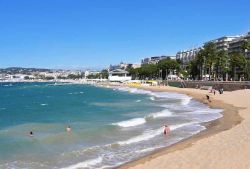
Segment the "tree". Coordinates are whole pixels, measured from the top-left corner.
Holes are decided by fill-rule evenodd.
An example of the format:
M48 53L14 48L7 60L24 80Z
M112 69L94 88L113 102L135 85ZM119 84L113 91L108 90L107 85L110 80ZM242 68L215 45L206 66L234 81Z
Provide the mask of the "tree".
M238 52L232 52L230 55L230 65L232 73L231 75L234 79L235 81L236 79L236 73L237 73L236 69L238 69L238 73L240 73L240 71L244 70L246 65L246 60L243 54L244 53Z
M187 68L188 73L191 77L193 79L197 79L197 76L199 76L200 72L199 68L198 70L199 64L198 66L197 60L192 60L191 62L190 60L188 67L187 66L188 70Z
M242 48L245 52L245 50L250 50L250 41L243 41L242 44Z
M100 74L100 78L107 79L108 79L109 73L107 72L109 71L105 69L103 70L102 70Z
M219 77L223 77L227 72L228 55L227 51L223 50L219 50L221 51L218 51L214 61L215 63L214 62L215 66L215 76L218 80Z
M211 78L211 76L214 62L217 57L217 51L215 43L211 42L208 43L204 45L204 49L203 54L205 58L205 65L208 70L209 78L210 80Z
M197 66L198 71L199 69L199 80L202 80L203 79L203 75L205 71L205 63L206 59L205 57L205 53L204 49L201 49L197 54L197 56L195 60L196 61L192 63L193 67L195 63Z
M29 76L24 76L24 80L29 80L30 79Z
M246 65L245 70L246 80L250 80L250 60L246 60Z
M81 74L70 74L66 77L69 79L80 79L82 77Z
M139 75L139 69L141 68L136 68L130 67L126 69L132 77L132 79L137 79Z
M146 78L151 79L156 77L158 72L157 66L154 64L145 64L147 65L143 65L138 71L141 78L144 79Z
M159 61L158 66L157 64L158 69L163 70L161 71L165 70L165 79L167 79L167 78L171 71L172 71L172 72L176 70L178 73L180 69L180 65L179 62L178 64L176 60L166 59L163 60Z

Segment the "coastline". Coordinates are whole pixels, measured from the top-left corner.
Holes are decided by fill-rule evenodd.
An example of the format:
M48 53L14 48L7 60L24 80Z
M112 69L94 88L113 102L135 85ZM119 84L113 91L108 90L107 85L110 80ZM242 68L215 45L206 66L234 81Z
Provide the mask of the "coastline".
M204 123L204 124L207 129L189 138L183 140L175 144L165 148L156 151L146 156L127 163L117 167L121 169L133 168L137 169L148 168L177 168L207 168L204 166L208 165L209 161L207 158L206 153L209 153L209 149L214 149L214 147L208 146L210 148L206 150L207 152L200 153L201 149L194 147L196 144L200 144L200 142L206 142L214 136L219 135L225 131L229 131L237 125L241 123L245 118L242 117L239 112L244 109L239 107L247 107L242 105L237 104L233 105L233 103L224 98L229 94L239 93L240 91L229 92L225 92L225 94L221 95L217 93L215 96L210 92L209 94L207 90L180 88L160 86L151 86L149 87L141 87L139 88L152 91L167 92L173 92L185 94L192 97L194 99L206 104L212 108L219 108L224 109L223 113L223 117L210 122ZM185 161L186 164L179 165L179 156L180 155L191 149L195 149L190 151L193 153L198 153L203 155L202 160L197 161L192 158L190 158L190 154L186 154L187 156L184 155ZM207 103L205 96L207 93L213 101ZM219 168L216 163L210 168ZM176 164L171 161L178 162ZM193 163L195 165L189 165ZM195 164L199 162L199 165ZM222 168L227 168L226 166ZM250 95L247 96L250 98ZM201 159L201 157L198 158Z

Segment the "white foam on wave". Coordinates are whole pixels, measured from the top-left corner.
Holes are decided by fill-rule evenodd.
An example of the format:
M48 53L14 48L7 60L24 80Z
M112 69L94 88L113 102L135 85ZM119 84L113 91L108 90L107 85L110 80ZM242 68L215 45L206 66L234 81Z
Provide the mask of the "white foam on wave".
M151 98L150 96L150 100L154 101L155 99L156 98L152 96Z
M163 128L158 128L160 129L146 131L141 135L131 138L127 140L118 142L118 144L123 145L135 143L151 139L163 133L164 128L162 127ZM182 127L190 125L195 124L194 122L189 122L191 123L186 123L174 125L169 126L171 131L174 130L175 130Z
M126 120L128 121L123 121L116 123L112 123L112 125L116 125L120 127L132 127L144 124L145 122L146 124L146 122L145 118L133 118L135 119Z
M43 103L39 105L43 106L47 106L49 104Z
M118 87L120 88L116 88L121 91L126 91L131 93L140 94L150 94L153 92L141 89L134 88L128 87Z
M90 168L95 168L94 165L95 165L102 162L103 160L103 158L101 157L97 157L99 158L89 160L75 164L61 169L75 169Z
M131 93L140 94L146 94L151 95L150 99L154 101L155 99L156 98L160 98L179 99L183 100L181 102L182 105L188 105L190 101L192 98L184 94L175 93L169 92L153 92L146 90L134 88L126 87L119 87L118 90L122 91L126 91Z
M224 111L222 110L224 109L202 109L201 110L197 110L190 112L187 113L191 114L218 114Z
M192 98L187 96L188 97L183 97L181 103L183 105L188 105L190 101Z
M141 102L141 100L137 100L134 102L138 102L136 103Z
M165 147L163 146L158 146L156 147L151 147L139 150L135 151L135 153L141 153L152 152L154 150L159 149Z
M164 110L160 112L150 114L146 117L151 118L151 117L154 118L159 118L173 116L173 112L170 111L166 109L167 110Z

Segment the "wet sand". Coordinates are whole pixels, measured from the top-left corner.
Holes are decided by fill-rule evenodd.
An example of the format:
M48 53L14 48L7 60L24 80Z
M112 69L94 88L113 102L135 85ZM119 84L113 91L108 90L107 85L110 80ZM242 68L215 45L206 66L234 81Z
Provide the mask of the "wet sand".
M164 149L162 149L147 156L121 166L118 168L123 169L127 168L134 169L186 169L190 168L195 169L220 169L235 168L239 169L250 168L250 161L248 158L250 155L250 90L241 90L230 92L225 92L221 96L217 91L216 95L210 93L206 90L194 89L186 89L171 87L160 86L140 87L144 89L154 91L164 91L181 93L186 94L214 108L224 108L223 117L214 121L210 122L204 124L208 129L192 137L182 141ZM211 97L211 102L209 102L205 99L207 94Z

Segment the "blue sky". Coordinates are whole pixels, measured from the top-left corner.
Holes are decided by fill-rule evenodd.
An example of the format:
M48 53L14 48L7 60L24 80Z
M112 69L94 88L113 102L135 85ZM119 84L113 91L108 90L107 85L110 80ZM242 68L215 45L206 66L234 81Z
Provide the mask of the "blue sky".
M244 0L231 1L227 0L190 0L186 1L182 0L22 0L0 0L0 67L20 66L25 67L66 68L103 67L123 61L126 62L139 62L143 57L162 55L175 55L178 50L187 49L199 45L208 40L222 36L227 35L243 34L250 30L250 0Z

